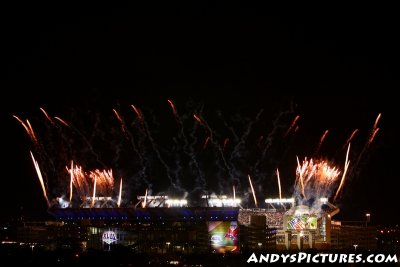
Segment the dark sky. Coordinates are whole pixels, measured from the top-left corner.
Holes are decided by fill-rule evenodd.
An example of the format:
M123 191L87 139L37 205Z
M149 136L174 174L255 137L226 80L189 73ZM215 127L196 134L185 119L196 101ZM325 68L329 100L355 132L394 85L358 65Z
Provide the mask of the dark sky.
M21 206L29 214L45 211L45 206L29 155L29 150L34 149L23 129L11 115L28 118L39 127L38 133L54 155L57 149L63 154L62 142L48 132L38 107L45 107L48 112L66 118L87 135L92 132L103 134L99 141L107 141L112 148L118 124L111 121L113 107L126 114L131 103L140 106L151 120L149 124L157 142L167 150L169 142L177 132L167 99L173 99L181 114L191 114L203 104L202 114L222 140L228 131L218 119L217 111L221 111L225 118L241 134L262 108L263 113L248 139L248 144L274 130L273 121L281 112L290 112L279 123L287 128L295 115L300 115L299 131L287 144L280 140L269 157L280 157L271 161L282 167L288 195L295 165L295 155L311 157L323 132L330 129L326 142L321 148L320 155L339 164L343 163L344 152L339 149L353 129L359 129L351 160L356 161L364 146L368 134L378 113L382 113L379 133L361 161L360 167L345 189L345 193L339 204L344 219L360 220L369 211L376 223L395 223L399 221L398 214L393 212L398 191L397 154L399 146L399 132L397 114L398 99L394 96L399 84L399 53L400 42L397 36L399 20L396 16L377 16L346 14L331 16L272 15L259 8L242 8L230 14L216 7L199 7L192 10L193 16L181 16L182 10L176 10L167 16L162 11L142 13L138 10L112 8L95 10L56 9L51 12L45 9L19 9L11 8L2 10L1 78L2 102L0 109L3 155L1 165L3 172L1 201L5 206L5 216L17 214ZM113 151L93 144L100 154L113 163ZM204 164L206 176L213 172L212 166ZM195 135L200 139L205 138L200 129ZM97 117L102 118L101 125L94 126ZM249 150L249 158L258 156ZM270 178L267 185L276 186ZM268 193L275 194L275 189L268 189ZM67 157L57 158L53 161L62 161Z

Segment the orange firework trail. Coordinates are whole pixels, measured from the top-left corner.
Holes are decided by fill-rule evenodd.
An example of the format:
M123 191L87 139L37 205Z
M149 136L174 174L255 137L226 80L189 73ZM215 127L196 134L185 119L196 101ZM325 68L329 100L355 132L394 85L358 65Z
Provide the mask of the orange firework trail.
M323 135L322 135L317 148L315 152L316 155L319 151L322 145L322 144L326 137L329 131L330 130L326 130Z
M169 100L167 100L171 107L175 116L177 116L177 112L176 108L174 104L171 100L167 99Z
M299 175L299 177L301 188L302 194L304 197L305 199L306 195L305 197L304 182L302 173L303 171L301 169L301 165L299 161L298 156L297 158L296 156L298 165L296 173L297 171Z
M122 132L126 134L127 133L126 126L124 122L118 112L114 109L112 109L114 113L115 114L118 121L119 121L121 125L121 130L124 131Z
M68 205L71 205L72 198L73 188L74 173L75 172L71 171L70 174L70 193L69 202L70 204ZM72 170L74 169L73 162L72 160L71 162L71 169Z
M294 119L292 123L284 135L284 137L286 137L294 127L299 119L300 117L298 114Z
M255 206L258 207L258 206L255 193L252 183L250 175L248 175L249 181L251 188L254 200Z
M350 143L358 131L358 129L355 129L350 136L346 141L343 147L341 148L343 149Z
M141 122L143 123L143 119L142 112L141 113L140 109L137 108L133 105L131 105L131 106L135 112Z
M56 119L61 122L61 123L67 127L70 127L70 125L62 119L58 117L53 117Z
M345 179L346 175L350 162L348 159L350 148L350 143L349 143L347 151L346 156L345 164L343 174L341 180L341 181L334 197L334 201L333 199L334 202L338 196L344 184Z
M326 130L322 136L319 143L321 145L324 140L326 137L329 131L330 130Z
M40 107L40 109L45 116L51 123L52 124L54 125L54 122L44 109Z
M195 120L196 119L202 126L206 127L205 126L204 124L198 115L194 114L193 116Z
M43 178L41 173L40 168L37 161L35 159L32 152L30 150L31 157L34 164L35 169L37 173L41 186L43 193L44 196L46 200L47 206L50 207L50 203L48 199L44 183Z
M279 192L279 198L282 199L281 188L281 184L279 172L278 167L276 171L277 175L278 188Z
M207 137L203 146L203 150L206 148L208 143L210 139L210 137Z
M118 207L120 207L122 194L122 179L121 177L120 183L119 194L117 204Z
M230 138L225 138L223 145L223 150L225 150L227 143L228 145L229 139Z
M95 202L96 193L97 177L94 178L93 194L92 200L91 207L93 207Z
M381 113L379 113L377 117L373 126L373 130L376 128L379 121L381 117Z
M26 131L28 135L35 144L39 143L38 142L36 136L30 123L27 119L25 124L19 117L18 117L14 115L12 116L19 121Z
M379 128L376 128L372 134L368 141L368 145L371 144L371 143L374 139L376 135L379 130Z
M147 188L145 192L144 201L142 203L142 208L145 208L146 206L147 198L148 190Z

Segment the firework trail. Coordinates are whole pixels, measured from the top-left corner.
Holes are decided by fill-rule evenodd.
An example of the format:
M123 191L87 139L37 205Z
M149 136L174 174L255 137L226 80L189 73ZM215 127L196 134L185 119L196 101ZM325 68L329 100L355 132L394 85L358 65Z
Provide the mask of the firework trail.
M37 173L41 186L43 193L44 196L48 207L50 207L50 203L47 196L46 190L43 179L38 163L35 159L32 152L30 150L31 157L34 164L35 169Z
M376 135L379 130L379 128L376 128L372 134L368 141L368 145L370 145L374 139Z
M62 124L70 129L71 129L81 137L82 139L87 145L90 151L95 157L97 162L103 165L103 166L107 166L101 160L98 154L95 152L93 147L87 138L73 125L58 117L53 117L56 119L62 123Z
M124 134L125 137L131 145L133 149L137 155L139 159L139 163L141 167L141 171L140 171L139 175L147 185L147 186L151 187L151 183L147 180L145 173L146 173L146 167L144 163L144 160L142 156L142 153L140 153L134 141L134 138L132 134L128 129L124 120L120 114L114 109L113 110L113 111L117 119L121 125L121 129ZM141 114L139 110L135 107L137 114Z
M316 150L314 154L317 155L322 145L322 144L326 137L329 131L330 130L326 130L322 136L321 137L318 145Z
M297 169L297 173L299 174L298 179L297 179L296 178L296 183L297 185L297 180L298 180L300 181L301 191L304 198L306 198L305 194L304 183L304 178L302 174L301 167L301 165L298 157L296 156L298 166Z
M74 173L75 172L71 171L70 174L70 192L69 201L69 205L71 205L72 201L73 187ZM72 160L71 162L71 169L72 170L74 169L73 162Z
M281 188L281 184L279 172L278 167L276 171L277 176L278 188L279 194L279 198L282 199Z
M175 116L175 117L179 116L177 114L177 110L174 104L171 100L167 99L169 100L167 100L170 105L172 109L173 113Z
M96 192L97 178L95 175L94 179L93 194L92 200L91 207L93 207L95 202Z
M201 169L195 153L194 147L197 142L197 138L195 134L197 129L197 124L195 123L194 122L193 129L189 135L192 141L188 146L187 153L190 157L190 161L189 165L192 172L195 175L196 179L196 185L194 189L191 191L193 192L197 190L202 190L204 191L205 186L206 188L206 183L205 176L202 169Z
M15 115L12 116L19 121L26 131L28 135L34 144L38 145L38 141L31 125L29 121L30 120L26 120L26 124L18 117Z
M265 139L264 148L262 149L261 156L255 163L251 169L258 176L255 176L260 178L256 180L257 184L262 182L265 179L265 175L259 175L260 171L259 169L259 165L263 162L264 162L266 155L273 143L274 138L277 134L280 128L286 128L286 125L282 125L280 124L281 118L288 114L290 114L293 112L289 111L282 111L284 112L280 112L274 120L273 122L273 126L272 130L267 136Z
M226 160L222 149L219 143L213 139L213 132L207 122L199 115L194 115L194 118L205 128L206 128L209 133L209 136L210 140L212 143L217 149L224 165L224 167L226 171L229 175L232 182L234 181L238 182L239 185L240 183L240 182L237 178L235 179L231 169L228 164ZM220 181L220 189L222 188L221 179ZM217 166L220 167L222 166Z
M53 117L56 119L61 122L61 123L67 127L70 127L70 125L62 119L58 117Z
M141 111L133 105L131 105L132 108L136 114L139 120L143 125L144 121L143 116Z
M210 140L210 137L207 137L205 141L203 146L203 150L205 150Z
M186 191L181 188L179 178L175 177L176 182L171 176L171 171L164 159L162 157L152 136L146 121L143 116L142 112L133 105L131 105L133 109L134 109L141 121L145 131L155 153L156 153L157 157L162 165L163 165L166 171L167 176L172 186L179 191Z
M111 110L114 112L114 113L117 119L121 125L121 129L124 134L127 134L127 128L122 118L118 112L114 109Z
M119 197L118 195L117 207L119 208L121 203L122 189L122 177L120 180Z
M236 198L236 192L234 184L233 186L233 198L234 202Z
M354 175L353 174L356 170L364 154L374 139L376 135L379 130L379 128L377 128L377 125L381 117L381 113L379 113L376 119L369 135L368 139L361 152L355 164L353 166L350 175Z
M348 145L352 140L358 131L358 129L355 129L351 134L347 140L346 141L342 148L342 151L345 147L349 146Z
M257 145L259 147L261 147L263 139L265 138L263 137L265 136L261 135L258 140Z
M300 117L298 114L294 119L292 123L288 129L285 133L283 137L285 138L296 125L297 128L296 124Z
M258 206L255 193L251 179L250 175L248 175L249 181L251 188L254 200L254 202L257 209Z
M144 199L144 201L142 203L142 208L146 208L147 199L148 189L146 188Z
M225 138L224 142L223 143L223 148L222 148L224 151L229 141L229 138Z
M346 175L350 162L348 159L350 148L350 143L349 143L347 151L346 156L345 164L343 174L338 188L334 197L333 201L335 201L341 191L342 187L343 187Z
M47 119L47 121L48 119L53 126L54 124L54 122L44 109L40 107L40 109Z
M233 138L233 139L235 143L239 141L239 138L235 131L233 127L227 124L227 123L223 118L222 113L221 111L217 111L217 115L222 121L224 126L231 131Z

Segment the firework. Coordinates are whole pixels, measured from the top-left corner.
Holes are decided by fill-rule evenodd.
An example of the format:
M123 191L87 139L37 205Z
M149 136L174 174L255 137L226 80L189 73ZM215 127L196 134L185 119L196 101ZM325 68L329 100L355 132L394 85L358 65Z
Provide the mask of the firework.
M281 188L281 184L279 172L278 167L276 171L277 175L278 188L279 192L279 198L282 199Z
M171 100L167 99L169 100L167 100L171 107L175 116L177 116L177 112L176 108L174 104Z
M225 138L224 142L223 143L223 148L221 149L225 150L227 143L228 145L229 139L230 138Z
M236 192L234 184L233 186L233 198L235 201L236 197Z
M70 127L70 125L62 119L58 117L53 117L56 119L61 122L61 123L67 127Z
M19 121L26 131L28 135L35 144L38 144L38 141L31 125L29 121L27 119L25 124L19 117L18 117L14 115L12 116Z
M43 179L38 163L35 159L32 152L30 152L32 160L40 182L43 193L44 196L48 207L50 207L50 203L47 196L46 190Z
M321 160L315 160L311 159L308 161L306 157L301 164L298 160L298 166L296 172L296 181L301 181L296 183L296 191L298 196L300 191L302 195L301 198L305 200L312 199L318 199L330 195L332 187L337 180L341 172L335 167L330 166L328 162Z
M70 173L70 193L69 202L71 206L72 199L73 187L74 173L72 170ZM71 170L75 169L74 168L73 165L73 161L71 161Z
M205 141L203 146L203 150L206 149L207 146L210 140L210 137L207 137Z
M255 193L251 179L250 175L248 175L249 181L251 188L254 200L255 206L258 207L257 201Z
M139 119L139 120L143 122L143 118L142 113L140 110L140 109L137 108L133 105L131 105L132 108L135 112Z
M142 208L146 208L146 204L147 200L148 189L146 188L144 199L144 201L142 203Z
M50 122L50 123L54 125L54 122L44 109L40 107L39 109L40 109L45 116Z
M120 207L122 194L122 177L120 180L119 197L118 195L117 207Z
M334 201L335 201L339 194L344 184L345 179L346 175L350 162L348 159L348 157L350 149L350 143L349 143L347 151L346 156L345 164L343 174L338 188L334 197Z
M292 123L284 135L285 138L296 125L297 121L299 120L300 116L297 115L294 119Z
M95 176L94 180L93 191L93 195L92 200L91 207L95 207L94 206L95 201L96 193L97 177Z
M374 139L376 135L379 130L379 128L376 128L373 132L371 136L368 141L368 145L370 145Z
M351 134L347 140L346 141L342 148L343 149L350 143L358 131L358 129L355 129Z

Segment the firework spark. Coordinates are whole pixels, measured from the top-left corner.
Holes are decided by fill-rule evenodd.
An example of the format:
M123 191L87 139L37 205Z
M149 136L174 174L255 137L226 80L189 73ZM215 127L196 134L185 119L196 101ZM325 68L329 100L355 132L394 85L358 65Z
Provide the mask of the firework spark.
M61 123L67 127L70 127L70 125L62 119L58 117L53 117L56 119L61 122Z
M348 147L348 145L352 140L358 131L358 129L355 129L351 134L347 140L346 141L342 148L343 150L347 145Z
M379 130L379 128L376 128L372 134L368 141L368 145L370 145L374 139L376 135Z
M277 175L278 188L279 192L279 198L282 199L281 188L281 184L279 172L278 167L276 171Z
M139 120L143 122L143 118L142 113L140 110L140 109L137 108L133 105L131 105L132 108L135 112L139 119Z
M41 186L43 193L44 196L46 200L47 206L50 207L50 203L48 199L44 183L43 178L41 173L40 168L37 161L35 159L32 152L30 150L31 157L34 164L35 169L37 173Z
M233 198L235 201L236 197L236 192L234 184L233 186Z
M144 201L142 203L142 208L146 208L146 204L147 200L148 189L146 188L144 199Z
M171 100L167 99L169 100L167 100L171 107L175 116L177 116L177 110L174 104Z
M297 182L296 183L296 192L302 192L302 200L317 199L322 197L326 197L330 194L333 185L337 180L341 172L335 167L329 166L331 165L322 160L314 160L312 159L308 161L307 158L301 164L298 160L298 166L296 172L296 181L299 181L300 179L300 189Z
M225 149L229 141L229 138L225 138L224 143L223 141L223 146L222 150L226 150Z
M206 149L207 146L210 140L210 137L207 137L205 141L203 146L203 150Z
M121 177L120 183L119 194L117 203L117 207L120 207L122 194L122 179Z
M334 197L334 202L338 196L341 190L344 184L344 183L346 176L346 175L350 162L348 159L350 148L350 143L349 143L347 151L346 156L345 164L343 174L338 188Z
M54 122L44 109L40 107L40 109L45 116L50 122L50 123L54 125Z
M255 206L258 207L257 201L255 193L251 179L250 175L248 175L249 181L251 188L254 200Z
M95 176L94 180L93 191L93 195L92 200L91 207L93 207L95 202L96 193L97 177Z
M70 191L69 202L71 206L72 201L73 187L74 173L75 172L71 171L70 174ZM72 170L74 169L73 162L72 160L71 162L71 169Z
M30 120L26 120L26 123L25 123L18 117L14 115L12 116L19 121L26 131L28 135L35 144L38 144L38 141L31 125L29 121Z
M285 138L290 132L296 125L296 124L300 117L298 114L294 119L292 123L284 135Z

